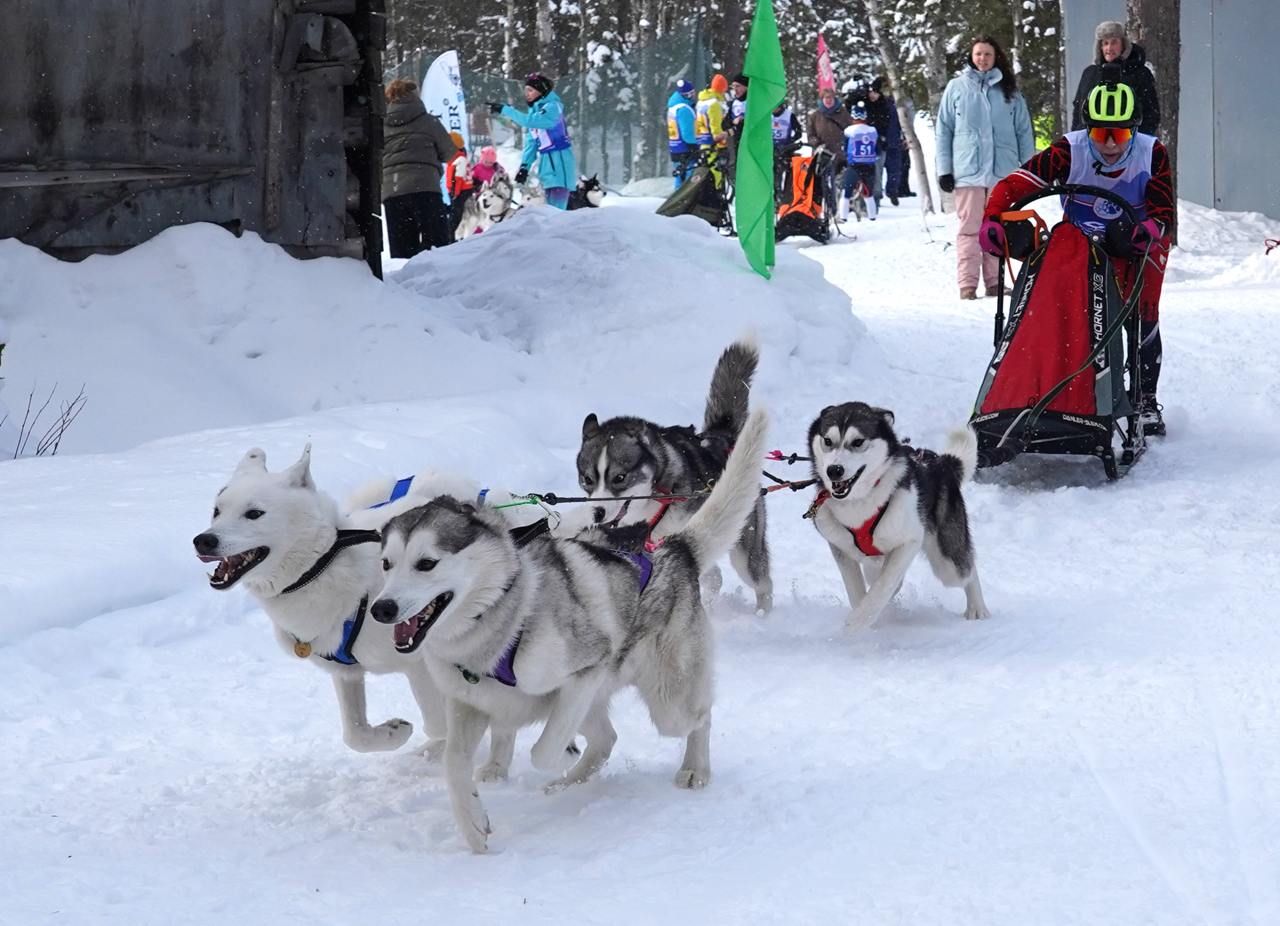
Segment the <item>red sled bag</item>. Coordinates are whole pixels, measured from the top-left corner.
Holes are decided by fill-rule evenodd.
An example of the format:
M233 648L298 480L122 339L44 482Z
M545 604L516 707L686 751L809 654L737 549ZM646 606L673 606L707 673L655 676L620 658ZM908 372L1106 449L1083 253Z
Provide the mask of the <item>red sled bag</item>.
M1013 228L1035 212L1003 213L1009 241L1026 237L1030 243L1013 257L1026 257L1009 300L1008 323L1003 322L1004 302L1003 279L997 311L995 348L969 421L979 440L979 466L1002 465L1024 452L1089 455L1101 458L1108 478L1117 478L1136 461L1145 448L1137 413L1141 369L1137 361L1139 284L1123 299L1105 243L1067 222L1058 223L1045 239ZM1085 186L1045 190L1030 198L1091 190ZM1117 456L1112 439L1118 438L1122 452Z

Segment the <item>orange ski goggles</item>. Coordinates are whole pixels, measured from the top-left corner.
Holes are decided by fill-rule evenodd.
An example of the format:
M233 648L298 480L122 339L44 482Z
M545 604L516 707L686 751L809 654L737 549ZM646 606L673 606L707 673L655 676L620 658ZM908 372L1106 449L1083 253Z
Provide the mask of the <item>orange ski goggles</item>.
M1091 127L1088 131L1089 138L1096 145L1104 145L1109 137L1114 140L1117 145L1126 146L1131 142L1134 134L1133 129L1126 127Z

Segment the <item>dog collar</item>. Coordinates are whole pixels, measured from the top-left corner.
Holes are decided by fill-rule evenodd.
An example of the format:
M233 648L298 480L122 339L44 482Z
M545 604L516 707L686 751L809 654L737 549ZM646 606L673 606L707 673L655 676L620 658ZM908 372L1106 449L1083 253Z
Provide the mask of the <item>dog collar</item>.
M282 590L281 594L288 594L303 588L321 575L343 549L351 546L381 541L380 532L371 530L339 530L332 546L296 581Z
M368 598L367 593L361 600L354 615L344 622L342 638L337 649L331 654L320 656L329 661L349 665L357 665L358 661L354 656L352 649L362 629L367 610ZM302 641L295 637L293 649L295 656L304 659L312 655L313 647L312 642Z

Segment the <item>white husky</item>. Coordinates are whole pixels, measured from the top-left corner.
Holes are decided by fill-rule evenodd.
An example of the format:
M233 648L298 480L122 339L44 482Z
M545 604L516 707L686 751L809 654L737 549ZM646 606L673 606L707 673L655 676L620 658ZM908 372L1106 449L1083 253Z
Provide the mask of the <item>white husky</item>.
M412 724L397 717L371 726L366 715L365 673L401 673L407 677L426 726L429 755L438 757L443 750L446 725L443 699L420 657L398 653L391 629L364 618L383 581L378 529L392 516L442 493L477 495L471 482L439 473L426 473L407 480L377 480L354 492L342 513L332 499L318 490L310 473L310 444L296 463L277 473L267 472L265 452L254 448L245 455L215 500L211 526L193 539L200 560L217 564L209 579L212 588L225 591L242 581L269 616L282 649L294 658L306 661L331 674L338 698L344 742L358 752L389 751L401 747L412 735ZM514 729L493 730L491 763L480 772L484 778L504 778L514 744Z

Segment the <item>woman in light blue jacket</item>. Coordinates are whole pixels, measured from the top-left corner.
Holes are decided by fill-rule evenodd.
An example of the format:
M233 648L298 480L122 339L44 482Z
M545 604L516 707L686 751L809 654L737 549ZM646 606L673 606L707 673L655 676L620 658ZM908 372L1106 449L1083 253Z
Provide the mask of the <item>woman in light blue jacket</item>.
M491 112L501 115L527 130L520 167L515 176L515 182L525 184L534 161L538 159L538 175L549 205L566 210L571 190L578 184L576 165L566 122L563 102L553 91L553 82L543 75L534 72L525 80L524 95L530 109L524 112L498 102L489 102Z
M985 34L973 41L968 66L946 86L940 104L936 129L937 146L936 165L940 189L954 193L959 229L956 243L960 299L976 299L980 268L988 296L994 295L1000 267L997 259L980 251L977 236L987 198L994 184L1024 164L1035 152L1034 135L1026 103L1018 91L1012 69L998 42Z

